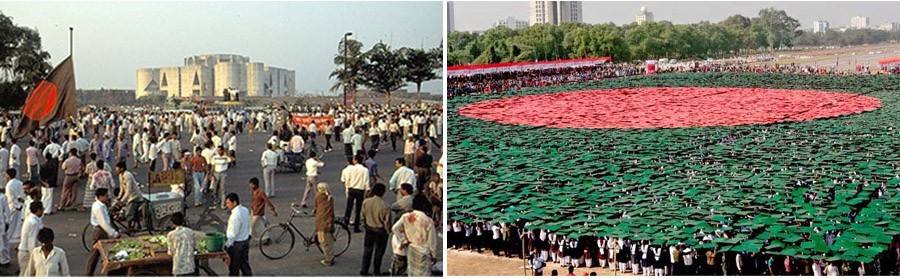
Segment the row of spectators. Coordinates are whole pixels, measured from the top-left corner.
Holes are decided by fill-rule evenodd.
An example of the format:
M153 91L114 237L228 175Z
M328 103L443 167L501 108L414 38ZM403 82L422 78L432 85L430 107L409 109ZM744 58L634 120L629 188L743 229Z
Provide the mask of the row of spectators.
M511 90L515 91L530 87L544 87L561 85L573 83L586 83L611 78L625 77L646 74L646 66L642 64L599 64L590 66L537 69L478 74L449 77L448 82L448 98L465 95L492 94ZM893 74L900 74L900 66L884 66L876 71L871 71L869 66L859 66L855 70L840 70L833 66L802 66L794 63L768 65L747 63L740 61L729 61L725 62L701 62L661 65L654 71L659 74L681 72L719 72L742 73L776 73L810 75Z

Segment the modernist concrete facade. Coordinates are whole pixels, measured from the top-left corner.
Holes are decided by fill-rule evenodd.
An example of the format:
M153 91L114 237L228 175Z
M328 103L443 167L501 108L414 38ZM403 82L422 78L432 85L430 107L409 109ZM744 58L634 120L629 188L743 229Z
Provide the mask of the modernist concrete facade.
M291 70L267 66L260 62L250 62L249 57L231 54L211 54L191 56L184 58L184 66L177 67L143 68L137 70L137 85L135 97L138 98L149 95L163 95L173 97L217 97L222 96L224 91L239 92L241 96L289 96L295 94L295 71Z

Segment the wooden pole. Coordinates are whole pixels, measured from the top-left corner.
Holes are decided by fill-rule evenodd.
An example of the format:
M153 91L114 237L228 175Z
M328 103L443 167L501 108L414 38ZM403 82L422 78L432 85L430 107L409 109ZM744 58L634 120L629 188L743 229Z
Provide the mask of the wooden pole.
M525 251L524 234L522 235L520 235L520 239L522 251L523 266L524 276L528 276L527 259L527 258L525 255Z

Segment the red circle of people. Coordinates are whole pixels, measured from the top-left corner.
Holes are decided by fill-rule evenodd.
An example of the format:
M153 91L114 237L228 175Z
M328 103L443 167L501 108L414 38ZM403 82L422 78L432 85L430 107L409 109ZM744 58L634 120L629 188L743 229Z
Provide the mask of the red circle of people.
M803 121L859 113L874 110L881 106L880 100L873 97L852 94L805 90L749 88L662 87L658 88L637 88L567 92L524 96L483 101L470 104L459 109L459 114L463 116L506 124L550 127L555 128L671 128L725 126Z

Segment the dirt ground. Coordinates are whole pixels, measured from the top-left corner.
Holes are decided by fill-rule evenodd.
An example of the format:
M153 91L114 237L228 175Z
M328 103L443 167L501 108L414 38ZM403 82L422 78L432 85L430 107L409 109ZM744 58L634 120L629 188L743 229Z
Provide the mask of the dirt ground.
M489 253L478 253L466 250L453 250L451 249L446 251L447 265L447 276L521 276L525 275L524 262L518 258L497 257ZM629 275L634 275L630 273L626 274L612 272L607 268L596 268L575 268L575 274L580 276L595 272L600 276ZM544 276L549 276L553 269L558 271L560 276L567 275L567 268L562 267L556 263L548 263L544 270ZM527 275L532 276L531 271L529 268Z
M848 48L817 50L811 50L791 52L776 53L776 56L785 55L772 62L764 63L771 64L775 63L780 64L796 63L805 66L836 66L840 70L855 70L856 65L870 66L870 70L874 71L879 68L877 61L880 59L900 56L900 44L894 43L859 46Z

